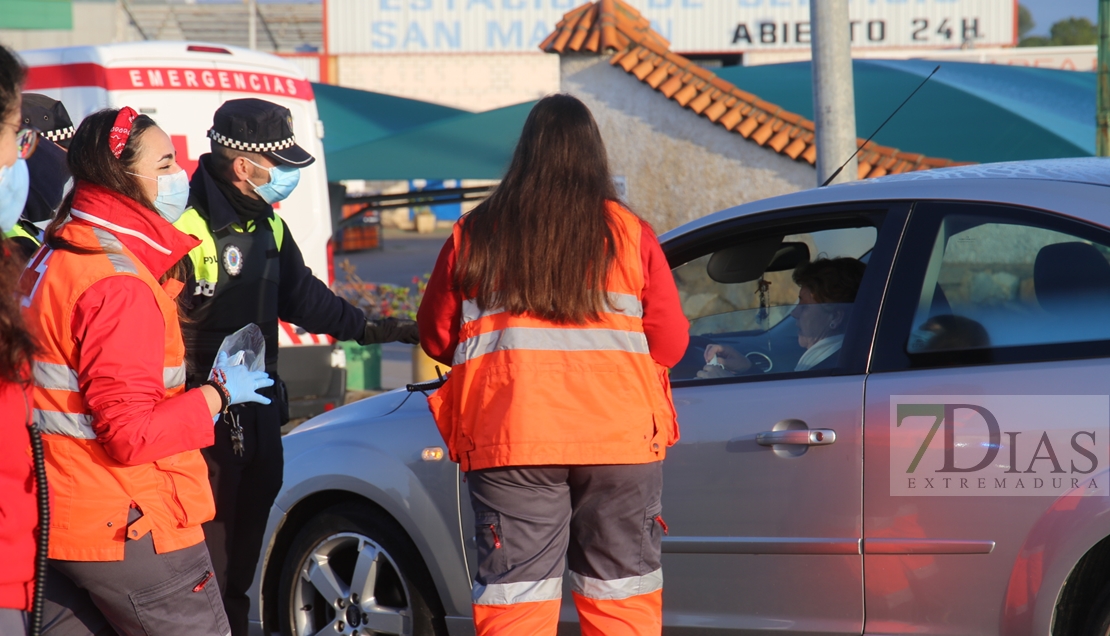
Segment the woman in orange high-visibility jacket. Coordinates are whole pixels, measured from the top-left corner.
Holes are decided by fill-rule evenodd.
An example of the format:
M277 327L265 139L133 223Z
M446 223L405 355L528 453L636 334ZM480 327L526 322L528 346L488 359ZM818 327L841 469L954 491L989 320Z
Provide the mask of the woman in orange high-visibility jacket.
M565 557L572 573L574 598L584 636L660 634L662 610L661 539L666 530L661 514L662 462L666 449L679 438L666 369L679 361L688 343L688 327L668 265L652 229L617 200L600 133L587 107L573 96L559 94L542 99L529 114L505 178L490 198L461 220L441 252L418 315L422 346L430 356L453 367L447 382L428 401L452 457L465 472L477 523L478 564L473 591L474 620L479 636L556 634Z
M175 264L199 242L171 225L185 208L189 185L168 135L150 119L127 107L88 115L76 132L66 159L77 184L46 233L45 243L27 265L19 284L25 320L37 344L31 367L34 421L43 438L52 501L44 634L65 636L85 634L226 636L229 628L200 525L213 517L214 507L207 466L198 449L213 444L213 417L235 402L265 400L254 391L273 382L263 373L219 364L210 384L185 392L184 352L175 297L181 290Z

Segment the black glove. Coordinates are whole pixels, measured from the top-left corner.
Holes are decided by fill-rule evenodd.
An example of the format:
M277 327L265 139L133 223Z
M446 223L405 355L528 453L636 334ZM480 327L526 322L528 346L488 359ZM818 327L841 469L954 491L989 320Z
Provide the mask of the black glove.
M367 320L362 338L358 340L359 344L364 345L375 343L381 343L397 341L407 344L419 344L419 338L416 321L391 318L384 318L377 320Z

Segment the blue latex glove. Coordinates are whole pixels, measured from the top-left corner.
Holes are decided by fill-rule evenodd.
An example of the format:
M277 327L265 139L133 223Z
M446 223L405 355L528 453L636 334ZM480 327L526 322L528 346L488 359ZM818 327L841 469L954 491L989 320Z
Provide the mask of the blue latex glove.
M262 371L253 372L248 370L246 366L242 365L229 366L227 352L220 352L213 371L222 370L226 378L223 386L230 392L230 405L252 402L264 404L270 404L271 400L257 393L258 389L269 387L274 384L274 380Z

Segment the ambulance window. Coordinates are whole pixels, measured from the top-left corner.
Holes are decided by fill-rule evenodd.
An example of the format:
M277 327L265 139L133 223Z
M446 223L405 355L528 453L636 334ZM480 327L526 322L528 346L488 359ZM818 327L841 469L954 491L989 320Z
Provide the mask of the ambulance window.
M840 345L852 316L853 303L878 231L873 227L846 227L808 232L766 233L734 240L672 269L683 310L690 323L691 343L682 361L671 371L671 380L686 380L754 377L839 368Z

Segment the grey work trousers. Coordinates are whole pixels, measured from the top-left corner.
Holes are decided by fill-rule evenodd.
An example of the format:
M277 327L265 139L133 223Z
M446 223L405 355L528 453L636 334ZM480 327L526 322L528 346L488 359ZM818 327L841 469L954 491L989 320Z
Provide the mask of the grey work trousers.
M0 636L24 636L27 632L27 614L21 610L6 608L0 608Z
M228 636L230 629L205 543L162 554L155 553L152 536L148 532L143 538L126 543L124 560L109 562L87 562L51 560L47 580L42 634L53 636Z
M662 462L636 465L528 466L479 470L466 473L475 518L478 559L473 596L475 605L510 605L561 599L564 563L570 567L573 593L586 598L620 600L654 592L662 588L661 543L665 526L661 518Z

